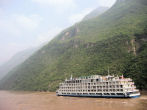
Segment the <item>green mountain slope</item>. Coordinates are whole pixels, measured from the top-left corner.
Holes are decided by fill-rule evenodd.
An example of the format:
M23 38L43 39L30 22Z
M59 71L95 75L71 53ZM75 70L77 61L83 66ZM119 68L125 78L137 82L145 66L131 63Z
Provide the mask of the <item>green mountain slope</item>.
M10 71L18 65L22 63L23 62L33 54L38 48L30 48L32 49L27 49L17 53L8 61L2 65L0 67L0 80Z
M107 69L109 66L111 74L120 74L124 73L124 76L133 78L136 83L138 88L143 89L147 89L147 73L146 69L147 63L147 42L147 0L118 0L114 6L102 15L98 17L83 21L67 29L62 32L57 36L49 43L20 65L12 71L0 82L0 89L27 90L46 90L55 91L58 86L59 82L63 81L66 78L70 77L71 73L75 77L88 75L93 74L99 74L103 75L107 74Z
M97 8L84 17L83 20L88 20L92 18L94 18L102 14L108 10L110 8L106 7L99 7Z

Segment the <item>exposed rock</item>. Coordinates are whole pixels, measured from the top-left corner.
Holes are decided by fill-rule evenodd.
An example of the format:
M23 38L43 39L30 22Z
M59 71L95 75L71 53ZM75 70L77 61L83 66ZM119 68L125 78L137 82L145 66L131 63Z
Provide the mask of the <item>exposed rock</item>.
M65 40L65 36L63 36L61 40L64 41Z
M136 56L136 51L135 40L133 38L131 41L132 50L134 55Z
M69 34L71 33L67 32L66 31L65 36L69 36Z
M77 26L76 29L76 33L80 32L80 30Z

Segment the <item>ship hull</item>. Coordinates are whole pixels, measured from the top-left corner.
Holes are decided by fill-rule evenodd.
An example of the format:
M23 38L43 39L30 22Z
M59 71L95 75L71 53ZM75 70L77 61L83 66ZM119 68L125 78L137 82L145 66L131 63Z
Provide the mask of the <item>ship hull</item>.
M131 96L128 98L137 98L141 96L139 95L135 95L137 96Z
M140 93L136 94L132 94L128 96L131 98L136 98L140 97Z
M96 98L137 98L141 96L139 95L128 96L122 95L100 95L102 96L94 95L56 95L58 96L62 96L75 97L83 97Z

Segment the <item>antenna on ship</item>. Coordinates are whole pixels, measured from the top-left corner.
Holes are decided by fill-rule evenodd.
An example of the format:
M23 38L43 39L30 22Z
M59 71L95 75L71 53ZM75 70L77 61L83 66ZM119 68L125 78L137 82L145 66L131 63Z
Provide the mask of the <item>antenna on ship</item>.
M70 79L72 80L73 79L72 76L72 74Z
M122 77L122 80L124 78L123 73L121 77Z
M109 75L109 66L108 68L108 77Z

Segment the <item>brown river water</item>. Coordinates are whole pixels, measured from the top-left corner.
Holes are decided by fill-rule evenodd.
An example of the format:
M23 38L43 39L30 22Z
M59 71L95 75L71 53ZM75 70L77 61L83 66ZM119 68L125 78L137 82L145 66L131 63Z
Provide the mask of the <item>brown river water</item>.
M55 93L47 92L20 92L0 91L0 110L147 110L147 92L145 92L138 98L128 99L124 99L102 98L88 98L72 97L68 97L56 96L56 94Z

